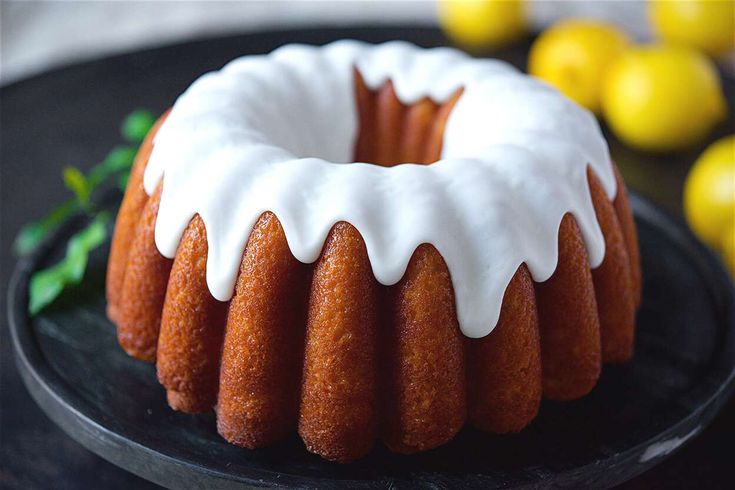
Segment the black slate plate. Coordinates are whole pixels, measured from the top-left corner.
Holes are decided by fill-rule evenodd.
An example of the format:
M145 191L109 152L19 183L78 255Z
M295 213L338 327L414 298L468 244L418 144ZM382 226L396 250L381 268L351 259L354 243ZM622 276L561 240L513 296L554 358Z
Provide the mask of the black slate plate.
M639 227L645 282L635 360L623 366L606 366L599 384L588 397L573 403L544 402L537 421L519 435L493 437L466 429L446 447L412 457L393 455L380 445L365 459L347 466L329 463L307 453L296 437L268 450L249 451L226 444L216 433L213 414L193 416L173 412L166 405L164 391L157 383L153 366L128 357L116 344L114 328L104 316L103 277L107 250L101 250L91 259L91 272L82 289L64 297L58 305L31 321L26 314L28 281L31 271L60 257L63 239L83 224L83 217L66 224L38 253L18 265L9 294L10 327L19 370L30 393L51 419L86 447L114 463L155 482L173 488L239 488L243 486L404 488L415 487L446 488L516 486L611 486L630 478L659 462L707 425L735 387L735 315L732 286L716 260L686 229L635 195L632 203Z

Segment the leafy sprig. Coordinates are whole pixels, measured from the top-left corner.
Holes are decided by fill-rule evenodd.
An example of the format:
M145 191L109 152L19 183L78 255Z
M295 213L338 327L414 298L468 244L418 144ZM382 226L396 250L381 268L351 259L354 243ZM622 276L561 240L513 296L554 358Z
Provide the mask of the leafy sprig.
M86 269L89 253L104 242L107 237L107 230L106 225L109 220L109 213L100 212L87 227L73 235L67 244L66 254L63 260L52 266L34 273L31 279L29 289L29 313L34 316L46 306L55 300L66 287L80 283Z
M125 189L132 165L139 146L155 122L153 114L146 110L136 110L125 118L122 124L121 133L127 144L114 147L102 162L96 165L86 174L74 166L63 167L62 178L65 185L75 197L57 206L46 216L39 220L26 224L17 235L14 244L14 252L21 257L31 254L58 226L75 213L82 211L92 220L87 226L70 237L65 257L53 266L37 271L32 275L29 288L29 314L35 315L51 303L68 287L79 284L84 276L90 252L105 242L108 237L109 212L100 209L94 198L99 191L112 185Z

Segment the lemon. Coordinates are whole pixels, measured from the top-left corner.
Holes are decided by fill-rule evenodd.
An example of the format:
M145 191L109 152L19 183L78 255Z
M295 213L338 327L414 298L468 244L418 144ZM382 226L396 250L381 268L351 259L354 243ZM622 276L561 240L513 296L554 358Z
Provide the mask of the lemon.
M610 62L622 53L630 42L624 33L612 26L601 22L585 20L568 20L555 25L541 34L531 48L528 67L529 73L546 81L557 88L568 97L597 114L600 109L600 93L605 74Z
M632 48L617 58L609 68L602 95L602 107L605 118L619 138L632 146L651 151L669 151L689 147L701 141L719 121L726 116L727 109L718 74L711 60L699 52L682 46L653 45Z
M698 48L712 55L717 55L735 49L735 3L731 0L653 0L649 2L649 16L655 30L662 39L668 42L679 43Z
M735 278L735 225L732 225L725 233L722 243L722 249L723 259L732 277Z
M721 139L709 146L697 160L687 176L684 188L684 212L690 226L701 239L714 248L719 249L723 244L723 234L728 230L732 231L735 224L735 134Z
M470 50L478 50L489 47L498 47L519 39L526 33L526 20L523 1L518 0L441 0L439 4L439 18L440 24L446 35L459 44Z

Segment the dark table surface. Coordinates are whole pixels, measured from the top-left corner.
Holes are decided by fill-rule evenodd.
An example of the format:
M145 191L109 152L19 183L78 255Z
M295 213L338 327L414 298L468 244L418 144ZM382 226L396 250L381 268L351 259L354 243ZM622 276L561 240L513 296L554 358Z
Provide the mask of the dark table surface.
M255 47L253 37L225 38L186 45L187 61L176 58L165 48L78 65L47 73L0 89L0 283L3 288L0 301L0 489L57 489L104 488L108 490L159 488L154 485L116 467L88 451L66 435L47 418L29 397L16 371L7 329L5 291L15 263L11 248L13 238L23 223L43 215L50 207L68 197L60 179L60 169L67 164L87 168L104 157L111 147L120 141L117 124L125 115L138 106L161 112L198 74L218 67L245 51L268 51L284 43L296 40L321 43L335 36L326 29L272 34L259 38ZM625 484L623 488L732 488L735 484L731 467L735 461L735 398L724 409L709 427L670 458L645 474ZM671 157L641 155L611 140L611 149L629 185L675 215L681 215L681 185L688 169L702 148ZM103 107L107 115L94 126L76 124L76 115L91 107ZM427 45L442 44L441 36L434 30L403 29L413 37L420 36ZM367 30L353 29L354 35L373 41L383 40L389 30L373 29ZM727 79L725 83L731 113L735 110L735 82ZM715 136L733 131L732 113L729 120L717 130ZM509 58L522 65L524 60L510 53Z

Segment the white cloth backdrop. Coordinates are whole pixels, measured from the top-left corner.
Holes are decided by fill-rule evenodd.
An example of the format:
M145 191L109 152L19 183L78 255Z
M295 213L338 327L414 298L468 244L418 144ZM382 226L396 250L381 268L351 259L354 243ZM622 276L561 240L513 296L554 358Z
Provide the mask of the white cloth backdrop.
M191 0L186 1L140 0L38 1L0 0L0 83L5 84L56 66L140 48L217 35L286 27L330 25L411 23L436 25L436 5L433 0L333 1L286 0L254 1L213 1ZM640 0L620 1L616 0L578 1L541 0L533 3L530 10L533 24L537 29L558 18L572 15L601 18L622 24L638 38L647 38L644 3Z

